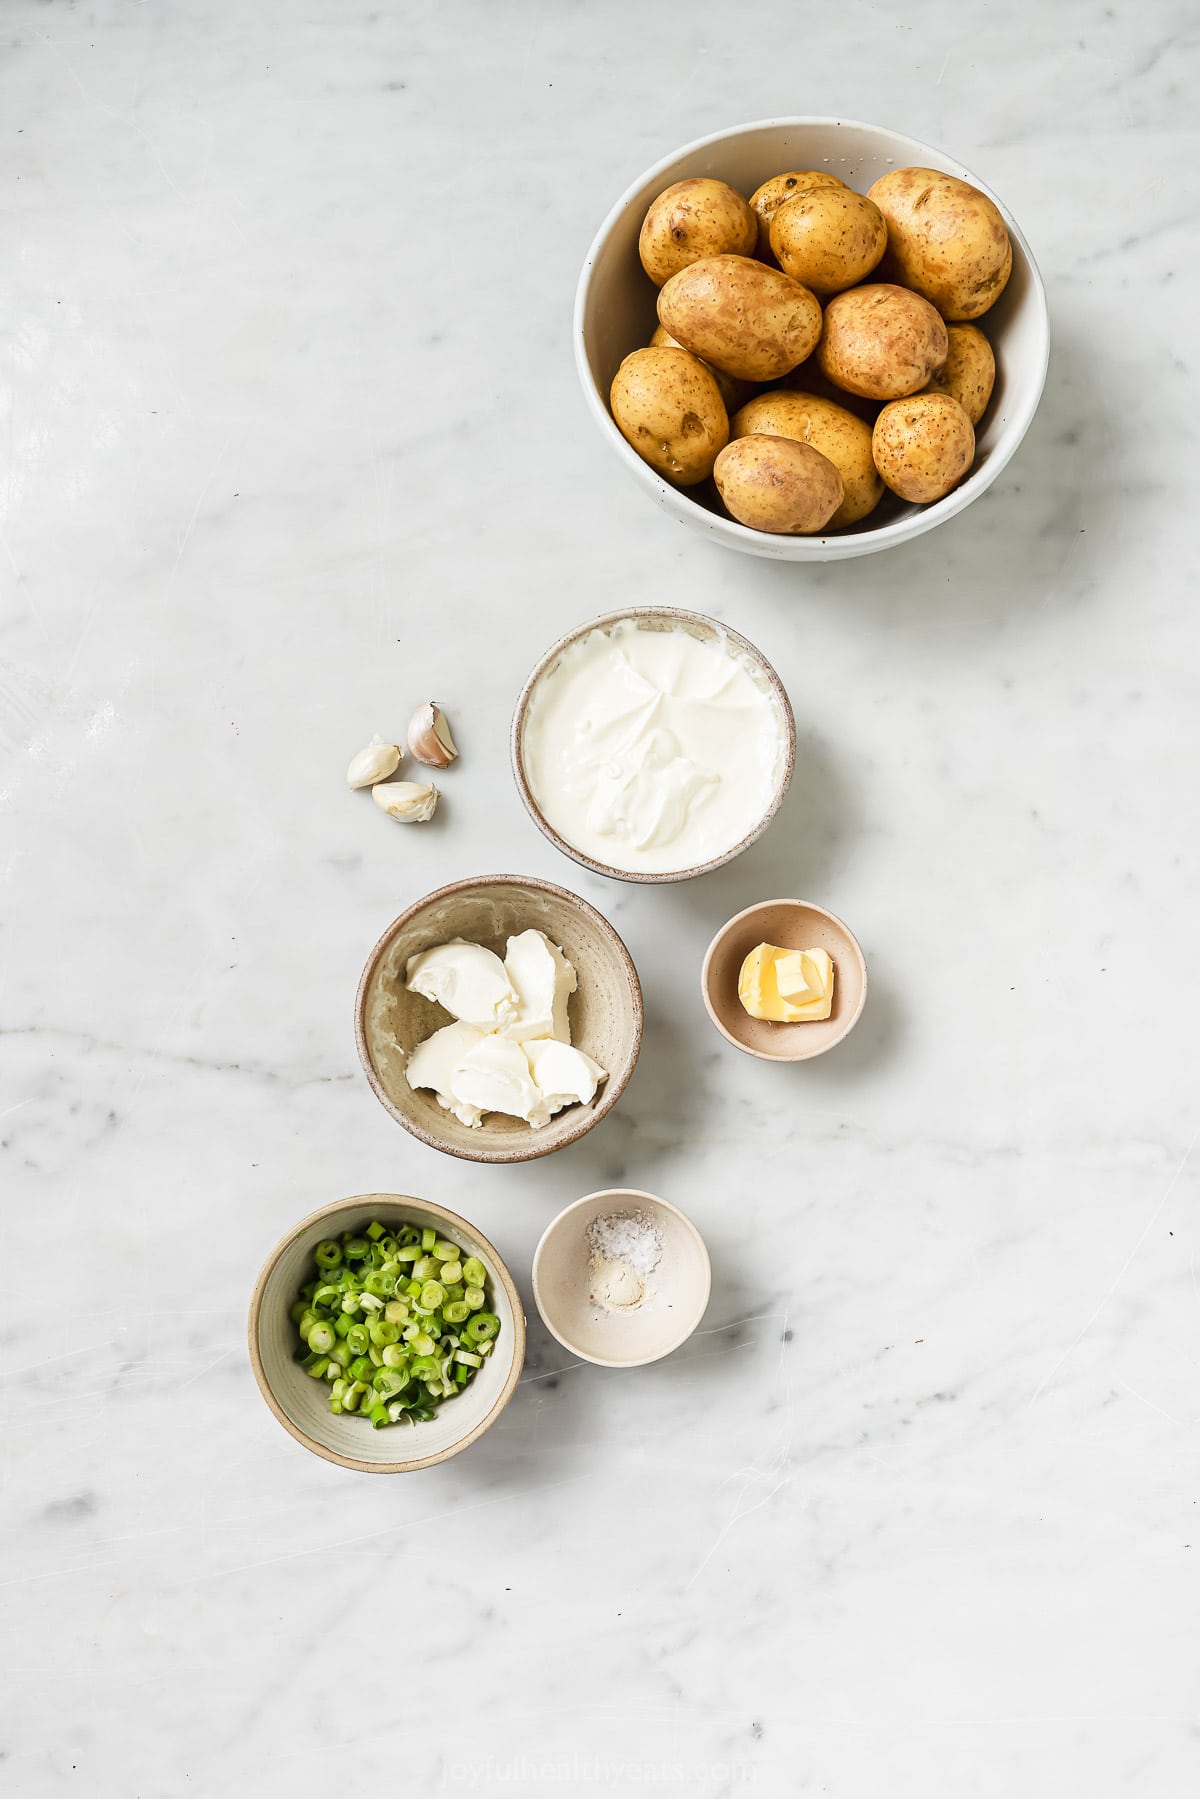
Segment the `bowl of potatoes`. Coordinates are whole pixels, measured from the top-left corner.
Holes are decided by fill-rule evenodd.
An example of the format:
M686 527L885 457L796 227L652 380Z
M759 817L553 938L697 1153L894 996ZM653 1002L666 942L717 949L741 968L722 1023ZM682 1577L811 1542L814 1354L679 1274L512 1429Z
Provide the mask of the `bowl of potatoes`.
M928 145L871 124L799 117L735 127L692 143L647 171L618 201L596 235L580 277L575 310L575 355L586 401L605 439L645 491L673 517L733 549L786 561L833 560L888 549L950 518L985 491L1013 456L1036 411L1045 380L1050 335L1043 284L1029 246L1000 201L968 170Z

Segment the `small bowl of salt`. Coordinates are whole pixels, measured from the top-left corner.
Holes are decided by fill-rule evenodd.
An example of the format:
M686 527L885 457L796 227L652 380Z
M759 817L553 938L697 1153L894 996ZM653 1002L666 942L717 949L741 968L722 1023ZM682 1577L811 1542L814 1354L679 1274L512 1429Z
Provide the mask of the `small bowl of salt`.
M635 1189L609 1189L590 1194L567 1207L547 1226L534 1255L532 1271L533 1296L546 1327L563 1346L589 1362L608 1367L632 1367L655 1361L677 1348L698 1326L707 1305L712 1281L708 1252L696 1227L676 1206L661 1198Z

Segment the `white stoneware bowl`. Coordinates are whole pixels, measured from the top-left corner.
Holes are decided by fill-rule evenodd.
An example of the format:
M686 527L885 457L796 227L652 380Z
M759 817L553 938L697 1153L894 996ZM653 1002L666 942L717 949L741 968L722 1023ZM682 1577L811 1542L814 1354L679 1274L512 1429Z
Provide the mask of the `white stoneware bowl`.
M374 1093L392 1117L428 1146L473 1162L510 1163L538 1158L579 1139L609 1112L624 1091L637 1060L643 1036L643 1001L637 971L619 934L595 908L570 891L529 876L497 875L455 882L423 897L392 922L370 954L356 996L356 1037L362 1065ZM529 928L541 929L562 950L576 971L578 985L568 1004L572 1042L599 1062L609 1074L589 1103L567 1106L538 1131L518 1119L492 1112L474 1129L463 1124L428 1091L411 1089L405 1075L406 1058L416 1046L451 1020L449 1012L403 985L407 959L435 945L461 938L504 954L507 937Z
M548 1329L564 1347L590 1362L607 1367L632 1367L659 1360L681 1345L699 1325L708 1302L711 1284L710 1258L700 1233L686 1215L668 1201L637 1189L613 1189L596 1192L569 1205L548 1226L535 1251L531 1281L538 1310ZM652 1219L664 1240L661 1261L649 1279L650 1295L637 1310L605 1312L590 1299L591 1277L588 1231L594 1219L607 1214L632 1214L638 1211Z
M515 1389L525 1356L525 1317L512 1275L490 1242L465 1220L443 1207L407 1195L372 1193L330 1204L300 1221L275 1245L260 1271L251 1300L248 1331L249 1351L255 1377L268 1406L285 1429L308 1450L345 1468L362 1472L401 1473L439 1463L471 1446L498 1417ZM430 1226L482 1261L489 1274L488 1305L501 1321L495 1348L465 1390L443 1403L432 1420L376 1429L358 1415L331 1413L326 1382L314 1380L292 1359L299 1340L288 1313L300 1287L311 1278L313 1248L322 1239L364 1229L374 1218Z
M545 835L561 852L596 873L634 883L673 882L706 874L739 856L766 830L786 795L794 769L796 749L795 721L788 695L776 671L756 645L726 625L689 611L667 607L635 607L597 617L576 628L551 646L532 671L518 697L509 737L514 778L526 809ZM634 872L592 859L558 832L545 816L531 785L525 761L525 732L531 701L540 682L553 673L565 651L595 631L607 631L629 618L637 621L640 629L659 631L684 630L703 642L722 644L743 663L752 679L774 707L785 748L779 776L767 808L733 847L702 864L663 872Z
M1013 456L1033 417L1042 392L1048 360L1049 332L1044 287L1029 245L1000 198L979 177L940 150L879 126L829 118L790 118L738 126L704 137L676 151L638 178L614 206L592 242L577 287L574 328L576 362L587 405L606 442L640 486L667 515L733 549L784 561L824 561L862 555L903 543L954 516L986 490ZM892 167L929 166L967 180L993 198L1005 217L1013 248L1013 272L1000 299L978 323L992 341L997 363L996 388L977 435L977 457L970 475L944 499L925 507L908 504L889 493L861 524L829 535L785 536L751 530L724 514L711 482L681 490L664 481L625 441L611 417L607 395L623 356L647 344L656 325L656 291L640 266L636 241L649 204L665 187L687 176L722 178L747 196L768 177L790 168L826 168L862 192Z

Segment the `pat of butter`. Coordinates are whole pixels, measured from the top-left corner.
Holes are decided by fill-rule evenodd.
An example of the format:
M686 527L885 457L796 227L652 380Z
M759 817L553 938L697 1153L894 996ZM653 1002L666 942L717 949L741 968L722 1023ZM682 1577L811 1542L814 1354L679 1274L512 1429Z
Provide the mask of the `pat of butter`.
M741 1004L749 1015L763 1021L792 1023L827 1019L831 1015L835 970L828 952L820 949L795 951L761 943L746 956L740 972L738 990Z

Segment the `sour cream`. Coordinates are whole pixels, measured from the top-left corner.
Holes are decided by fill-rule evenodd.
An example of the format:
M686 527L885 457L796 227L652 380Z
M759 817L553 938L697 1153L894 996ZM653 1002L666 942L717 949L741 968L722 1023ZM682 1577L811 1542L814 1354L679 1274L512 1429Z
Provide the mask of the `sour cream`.
M663 874L684 871L725 855L753 831L774 802L787 757L787 728L779 700L758 669L730 641L698 639L682 628L650 629L631 618L592 631L565 650L557 664L538 679L530 696L522 737L522 762L531 793L544 818L559 836L590 859L630 873Z

